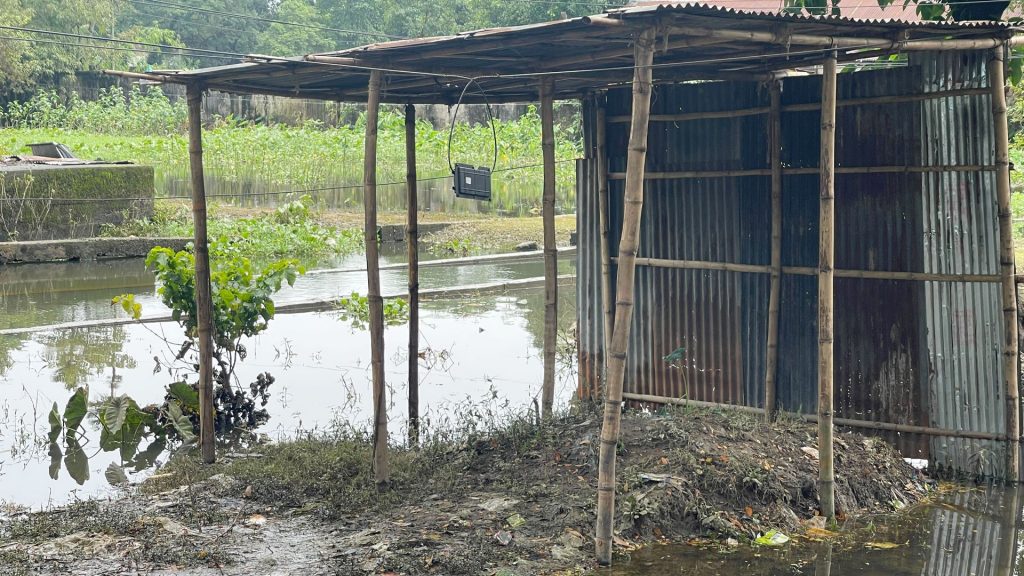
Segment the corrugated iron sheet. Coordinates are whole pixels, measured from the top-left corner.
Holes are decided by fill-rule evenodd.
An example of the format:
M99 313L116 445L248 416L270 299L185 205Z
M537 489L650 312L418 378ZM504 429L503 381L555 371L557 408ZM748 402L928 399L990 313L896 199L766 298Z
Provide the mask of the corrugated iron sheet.
M998 344L1001 327L997 284L836 278L835 283L836 416L850 419L998 433L1005 429ZM759 407L763 402L769 275L763 274L639 267L625 391ZM889 271L998 274L995 190L992 172L944 174L876 173L836 175L836 262L837 268ZM639 256L675 260L697 260L766 265L770 258L770 178L750 177L647 181ZM837 165L849 167L993 163L992 124L987 96L964 96L931 101L840 108L837 118ZM648 171L766 169L766 115L650 125ZM777 400L784 410L814 413L817 400L817 276L782 276ZM917 54L907 67L839 75L839 99L916 94L922 91L985 86L983 57ZM817 267L818 246L818 176L785 176L783 195L783 266ZM755 83L731 82L657 86L652 101L652 114L727 110L767 106L768 95ZM958 469L999 475L1003 459L998 443L883 433L906 453ZM595 325L581 330L581 367L602 349L597 225L580 247L580 322ZM817 167L819 153L820 113L789 111L783 117L783 164L788 167ZM578 218L583 231L598 219L593 166L580 169ZM783 105L820 101L820 77L801 77L784 81ZM624 172L629 124L611 123L606 126L610 171ZM622 219L623 180L609 182L612 255L616 254ZM629 115L632 94L626 89L608 92L608 116ZM678 349L680 360L672 365L663 358ZM585 299L594 297L597 307L588 309Z
M924 311L928 325L929 381L931 392L931 420L938 427L999 433L1005 431L1005 392L1002 388L1000 349L1002 327L1000 286L996 284L978 284L929 282L924 285ZM927 174L923 179L923 259L925 272L998 274L998 219L994 172ZM993 164L995 156L990 96L950 98L923 102L923 112L929 121L921 125L922 161L934 164ZM945 53L920 55L924 90L931 91L988 86L985 53ZM933 458L939 465L997 475L1005 468L1004 449L999 442L937 437L931 441Z

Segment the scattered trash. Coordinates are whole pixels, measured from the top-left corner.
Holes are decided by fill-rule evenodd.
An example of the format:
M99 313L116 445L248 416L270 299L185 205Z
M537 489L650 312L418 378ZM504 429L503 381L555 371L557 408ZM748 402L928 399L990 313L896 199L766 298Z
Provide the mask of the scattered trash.
M733 548L738 547L739 543L738 539L732 538L731 537L726 539L726 545L729 547Z
M497 512L511 507L519 503L519 501L508 497L496 497L477 504L477 506L490 512Z
M526 520L518 513L514 513L505 520L512 529L516 529L526 524Z
M865 545L866 548L877 550L888 550L897 548L903 545L897 543L884 541L878 542L867 542Z
M801 447L801 451L815 460L819 460L819 452L817 448L807 446L803 446L805 447Z
M260 514L254 514L245 520L244 523L247 526L262 526L267 523L267 518Z
M783 533L776 530L770 530L753 541L756 545L773 547L782 546L790 541L790 537Z
M511 532L505 530L501 530L494 534L494 537L501 546L507 546L512 542L513 536Z

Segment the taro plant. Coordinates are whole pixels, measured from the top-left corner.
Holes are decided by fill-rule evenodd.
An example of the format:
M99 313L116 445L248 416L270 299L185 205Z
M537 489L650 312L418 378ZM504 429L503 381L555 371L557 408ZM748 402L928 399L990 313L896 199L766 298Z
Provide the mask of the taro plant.
M185 339L172 360L158 363L156 373L165 368L174 377L161 404L142 407L127 395L113 395L93 405L91 413L100 426L100 450L120 452L120 463L109 466L105 477L114 485L127 481L126 469L142 470L151 466L172 440L186 447L194 442L198 428L198 330L194 295L195 263L192 252L156 247L147 256L146 265L153 270L160 284L159 293L164 304L172 310L172 318L183 328ZM238 382L234 370L247 355L243 340L266 330L275 312L273 297L285 284L292 285L304 269L291 260L278 261L257 270L249 260L230 250L211 245L212 258L211 283L212 289L216 431L223 433L233 430L255 428L270 418L265 408L274 379L269 373L261 374L245 389ZM72 395L62 414L56 402L49 415L50 435L51 476L57 478L62 460L71 477L81 484L89 478L88 461L80 443L82 423L90 412L87 389L81 387ZM141 317L142 307L130 293L113 298L113 302L137 320ZM65 451L56 442L62 435L64 439Z

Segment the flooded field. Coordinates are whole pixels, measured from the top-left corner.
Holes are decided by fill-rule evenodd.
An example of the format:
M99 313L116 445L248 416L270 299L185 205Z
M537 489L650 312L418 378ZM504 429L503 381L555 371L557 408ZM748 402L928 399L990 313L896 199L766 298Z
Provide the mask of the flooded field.
M36 507L109 493L112 489L103 472L113 462L145 475L167 458L166 452L140 456L99 449L99 423L87 421L79 453L53 454L47 436L47 414L55 401L62 407L76 388L88 388L90 402L125 392L141 405L160 402L171 377L161 370L158 360L172 357L183 339L178 325L167 322L0 334L0 500ZM470 406L484 407L496 416L505 409L529 407L539 393L542 374L543 288L533 288L494 294L473 294L422 303L421 319L421 414L427 425L451 423ZM336 313L278 314L266 332L246 343L249 355L237 372L243 386L268 371L277 379L270 389L270 422L258 430L273 439L331 427L366 428L371 408L368 334L339 320ZM112 297L127 292L138 294L145 318L168 313L157 298L152 276L138 260L105 262L40 265L4 268L1 330L60 323L122 318L124 313L109 304ZM425 267L420 274L421 289L466 285L543 276L543 260L535 258L516 262ZM325 299L365 290L364 272L336 270L361 267L363 258L356 256L330 263L332 269L312 271L276 298L278 304ZM385 332L392 437L399 442L405 437L407 326L395 326ZM557 396L566 402L575 388L574 354L562 353ZM560 290L561 329L570 329L575 315L574 289L569 284ZM405 270L381 271L384 294L405 292ZM572 273L572 259L566 256L561 273ZM400 255L391 255L382 264L401 262Z

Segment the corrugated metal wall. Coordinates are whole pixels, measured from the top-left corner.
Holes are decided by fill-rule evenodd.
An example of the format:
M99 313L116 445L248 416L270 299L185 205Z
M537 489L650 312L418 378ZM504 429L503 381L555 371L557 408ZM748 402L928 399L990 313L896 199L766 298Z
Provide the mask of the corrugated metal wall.
M836 415L842 418L1000 433L1004 424L999 373L999 287L993 284L837 278L835 282ZM763 406L769 276L765 274L641 267L637 269L636 299L625 385L628 392L757 406ZM839 174L836 181L836 266L841 269L997 274L997 227L993 173L895 173ZM767 176L647 181L639 257L767 265L770 260L770 190ZM837 165L842 167L993 164L992 124L987 96L967 96L929 101L840 108L837 117ZM648 172L768 169L767 114L731 118L651 123L648 145ZM796 412L815 412L817 395L817 276L782 275L778 386L779 407ZM581 386L590 386L600 375L601 337L599 235L593 154L578 165L579 274ZM839 100L985 85L983 57L917 55L908 67L839 75ZM783 188L783 266L817 267L818 177L813 175L786 175ZM652 99L652 115L768 107L769 95L757 82L729 82L657 86ZM998 473L1004 459L997 443L887 434L909 456L928 457L957 468ZM819 154L819 111L787 111L783 117L783 165L816 168ZM798 77L783 82L783 106L820 101L820 77ZM629 123L607 123L609 171L624 172ZM616 255L622 219L623 180L609 181L611 254ZM630 115L631 93L625 88L607 94L607 116ZM588 144L593 147L593 105L585 113ZM681 348L681 360L670 366L664 357Z

